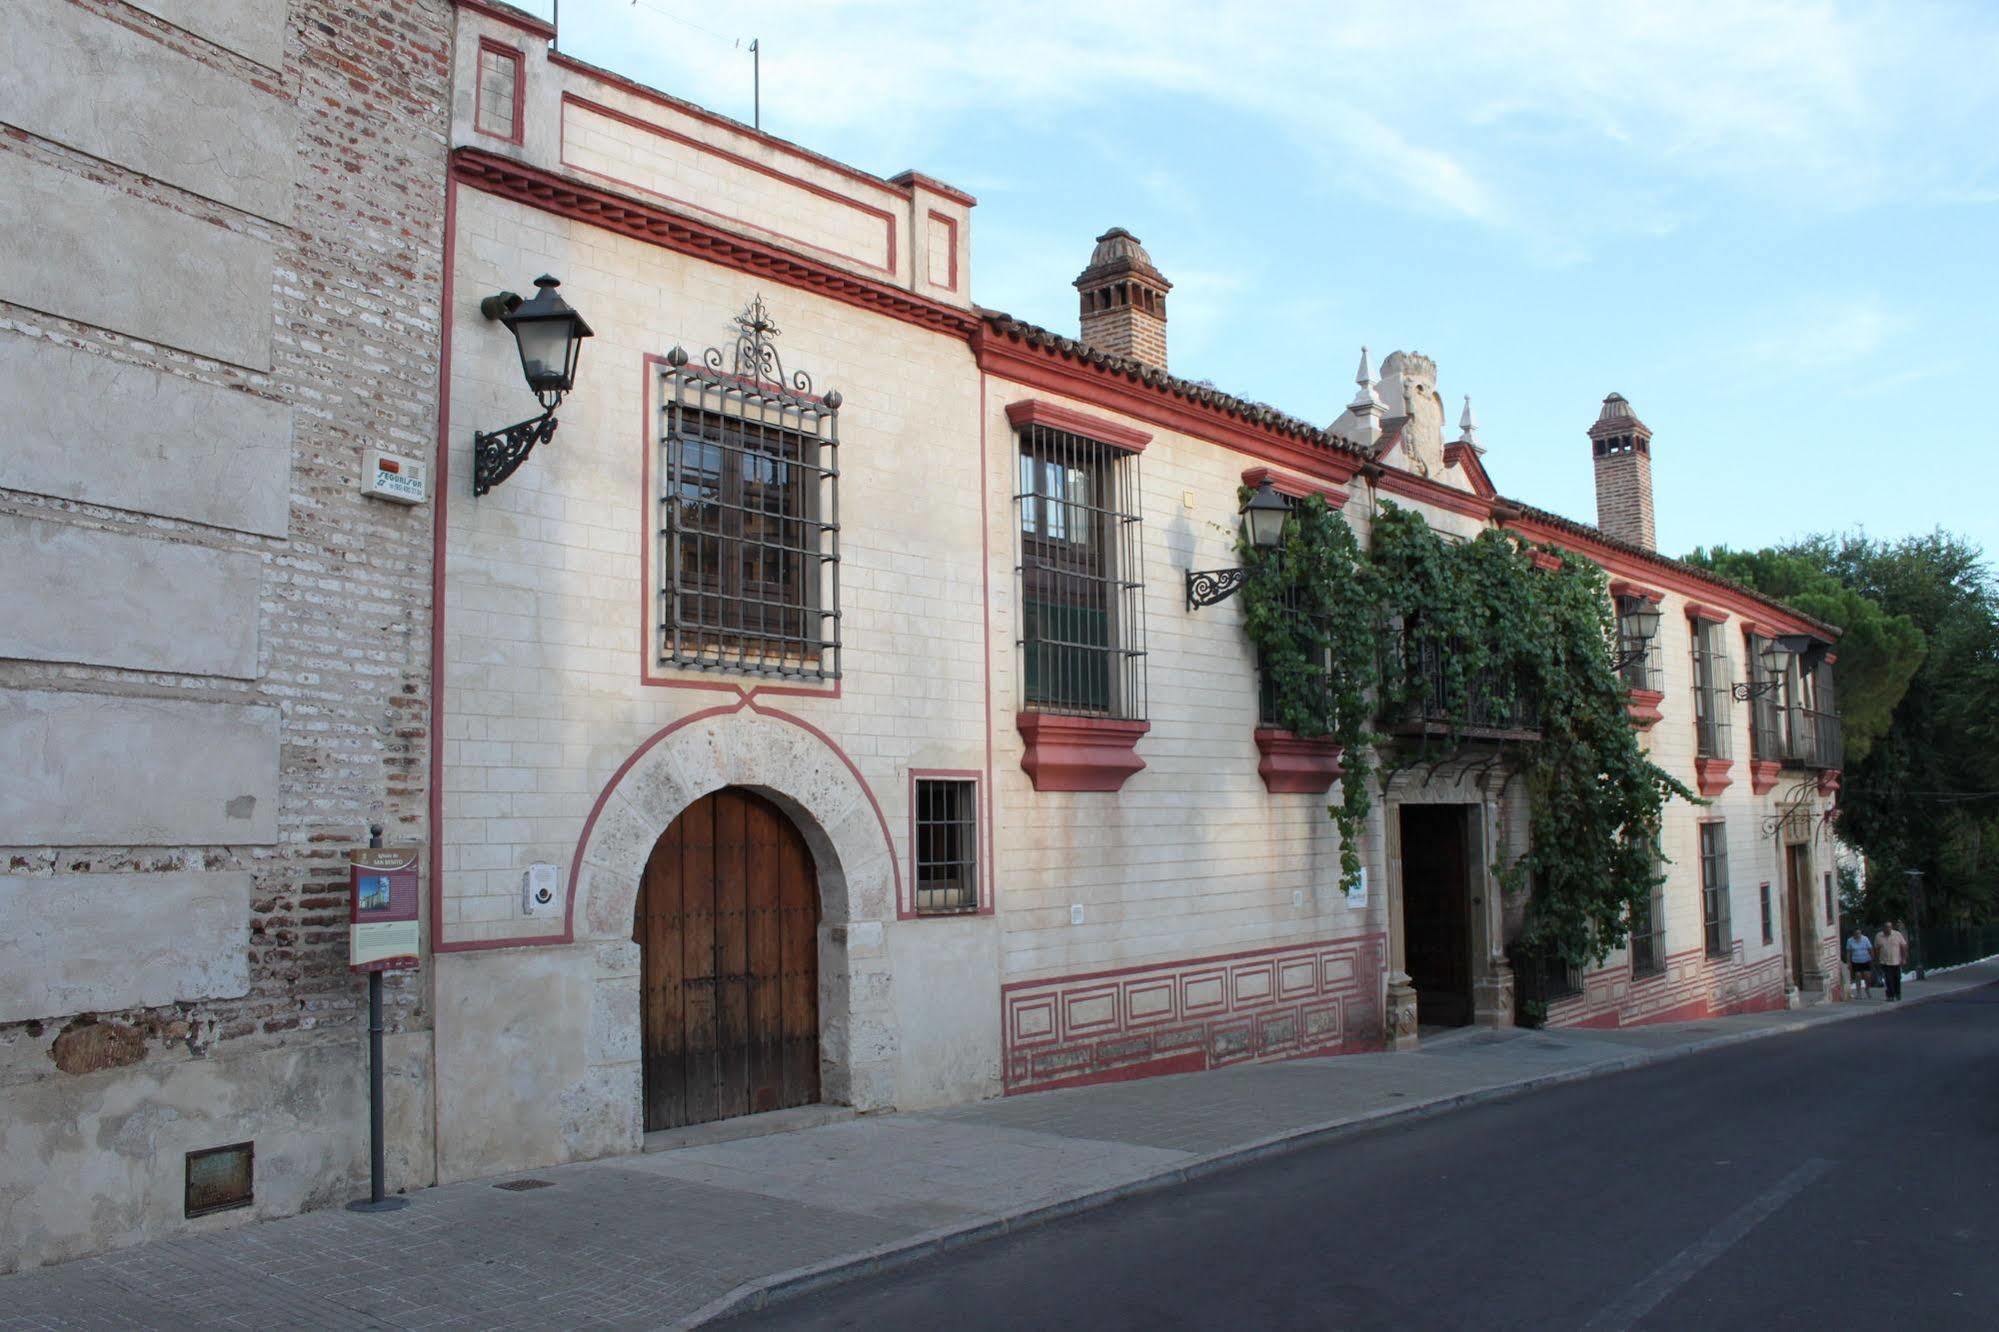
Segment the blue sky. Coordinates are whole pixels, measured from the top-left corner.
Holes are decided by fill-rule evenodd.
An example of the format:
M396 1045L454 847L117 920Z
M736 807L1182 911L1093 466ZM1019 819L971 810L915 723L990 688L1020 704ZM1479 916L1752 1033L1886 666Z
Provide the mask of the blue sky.
M883 176L911 166L974 193L972 294L982 304L1073 334L1076 277L1099 231L1127 226L1174 284L1170 331L1173 371L1326 423L1350 395L1359 345L1431 354L1452 414L1470 393L1501 491L1589 521L1595 516L1586 430L1606 392L1622 391L1652 429L1660 549L1765 544L1814 530L1865 529L1883 538L1947 526L1999 555L1992 454L1999 446L1993 370L1999 359L1999 5L1817 4L1788 0L1388 5L1017 3L1003 5L562 0L562 49L723 113L750 119L749 37L762 41L765 129Z

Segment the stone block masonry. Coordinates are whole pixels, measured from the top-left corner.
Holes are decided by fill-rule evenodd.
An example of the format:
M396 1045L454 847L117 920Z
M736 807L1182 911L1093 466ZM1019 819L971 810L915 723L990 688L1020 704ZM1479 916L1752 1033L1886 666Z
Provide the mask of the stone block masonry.
M26 0L0 115L0 180L31 182L59 225L16 228L37 267L0 260L0 364L17 367L15 417L29 433L0 460L0 525L116 579L122 551L147 554L130 587L73 600L0 591L8 614L32 612L0 658L0 708L67 719L37 758L56 790L0 790L0 935L32 942L40 984L7 988L1 1035L0 1271L341 1200L366 1176L364 983L346 970L345 854L379 821L390 843L427 843L433 509L383 505L358 493L362 451L372 445L427 458L436 434L444 238L444 178L453 13L448 0L305 0L189 4L176 0ZM427 975L391 978L390 1184L431 1181ZM184 1153L243 1140L256 1142L255 1206L188 1222L180 1206ZM191 155L154 129L222 104L258 141ZM115 76L84 86L86 51L116 53ZM129 633L61 621L93 608L129 620ZM189 571L228 594L189 608ZM103 201L92 227L62 229L87 199ZM142 950L122 977L110 959L119 940ZM173 596L145 595L144 576L174 585ZM100 245L106 214L117 218L117 246Z

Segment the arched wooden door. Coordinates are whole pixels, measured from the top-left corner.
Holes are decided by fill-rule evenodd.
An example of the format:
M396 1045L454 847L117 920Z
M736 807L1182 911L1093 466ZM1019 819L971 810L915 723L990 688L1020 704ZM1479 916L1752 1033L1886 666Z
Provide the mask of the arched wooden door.
M819 1091L817 988L818 893L812 858L798 830L776 806L751 792L730 788L703 797L685 810L654 845L638 895L634 937L641 947L644 1126L651 1131L817 1102Z

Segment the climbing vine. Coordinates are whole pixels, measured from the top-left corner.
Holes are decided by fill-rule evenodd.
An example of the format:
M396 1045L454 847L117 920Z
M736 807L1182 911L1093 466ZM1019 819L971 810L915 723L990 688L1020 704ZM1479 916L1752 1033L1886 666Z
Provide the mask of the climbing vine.
M1343 516L1315 495L1297 501L1278 548L1262 551L1238 536L1238 554L1247 573L1242 591L1246 629L1259 651L1274 718L1280 727L1303 737L1329 737L1342 746L1341 800L1327 807L1340 836L1343 886L1358 881L1360 832L1371 805L1368 785L1372 767L1374 709L1369 694L1375 675L1379 621L1374 583L1359 542Z
M1528 794L1530 847L1517 861L1494 867L1508 893L1532 886L1521 943L1582 966L1625 944L1631 912L1647 903L1659 876L1658 834L1668 798L1699 798L1647 758L1628 719L1623 683L1612 669L1613 624L1604 573L1594 563L1559 549L1536 550L1511 534L1488 529L1461 543L1440 538L1416 512L1384 502L1365 552L1343 517L1316 499L1299 502L1280 549L1264 553L1242 546L1246 629L1260 652L1277 722L1299 735L1332 737L1344 747L1342 800L1328 808L1341 836L1343 873L1350 884L1359 874L1358 836L1383 739L1372 731L1377 717L1412 722L1417 746L1460 743L1469 730L1491 743L1517 747L1515 766Z

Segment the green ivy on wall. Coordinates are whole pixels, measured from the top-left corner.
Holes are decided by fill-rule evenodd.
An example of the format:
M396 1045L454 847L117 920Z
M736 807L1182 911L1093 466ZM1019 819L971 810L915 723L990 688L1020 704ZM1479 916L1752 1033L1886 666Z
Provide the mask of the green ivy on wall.
M1359 876L1358 839L1383 738L1374 732L1376 717L1429 719L1455 740L1470 727L1519 739L1519 772L1529 798L1530 848L1517 862L1494 867L1508 892L1532 886L1521 943L1585 966L1625 943L1631 911L1646 904L1659 877L1658 835L1668 798L1699 798L1647 758L1627 717L1624 684L1611 668L1614 627L1604 573L1588 560L1554 548L1539 554L1512 534L1488 529L1463 542L1446 541L1413 511L1384 502L1365 551L1342 515L1315 497L1298 502L1279 549L1259 552L1241 540L1245 628L1260 654L1278 725L1302 736L1328 736L1343 746L1342 800L1328 808L1340 834L1345 882Z

